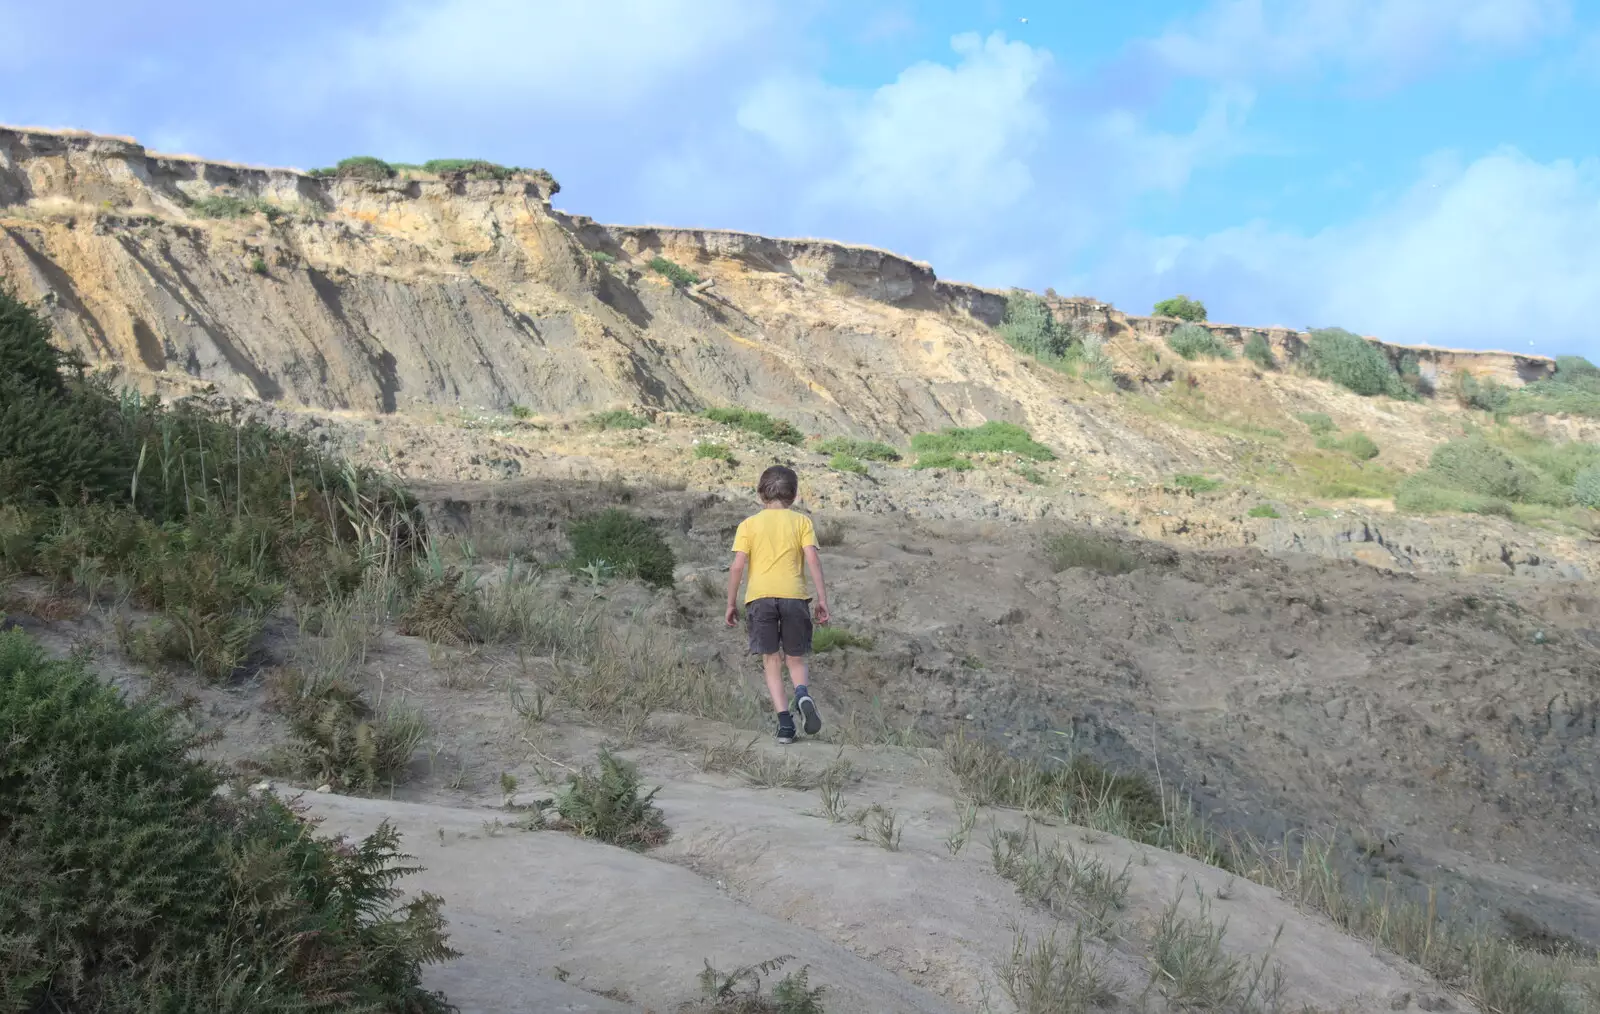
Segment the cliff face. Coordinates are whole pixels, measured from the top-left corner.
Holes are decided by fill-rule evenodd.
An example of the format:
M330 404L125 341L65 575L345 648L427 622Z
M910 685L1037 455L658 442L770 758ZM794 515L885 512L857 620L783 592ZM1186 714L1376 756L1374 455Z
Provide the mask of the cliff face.
M221 394L365 412L434 410L458 406L568 413L631 404L687 410L713 404L761 405L809 427L891 436L996 417L1026 422L1070 450L1111 446L1143 467L1164 467L1164 449L1106 411L1064 399L1058 377L1030 367L991 331L1004 311L1004 293L939 280L930 267L883 251L817 240L780 240L727 231L607 226L551 209L556 182L540 172L500 180L328 178L151 153L129 139L0 128L0 271L28 297L43 299L63 338L96 364L146 388L175 392L213 385ZM1534 357L1416 350L1438 381L1464 367L1514 385L1549 370L1549 361ZM1088 300L1056 300L1057 311L1109 336L1156 340L1176 322L1134 317ZM659 254L695 270L705 282L678 289L645 266ZM1293 332L1267 331L1274 343L1292 352ZM234 199L233 214L214 218L218 196ZM1215 328L1242 343L1242 329Z

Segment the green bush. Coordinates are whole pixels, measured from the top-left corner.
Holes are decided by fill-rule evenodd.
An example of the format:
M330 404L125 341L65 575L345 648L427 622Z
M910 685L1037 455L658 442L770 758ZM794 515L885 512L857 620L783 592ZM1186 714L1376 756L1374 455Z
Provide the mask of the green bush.
M833 470L865 475L869 472L868 467L858 459L846 454L834 454L829 461L829 467Z
M874 645L873 639L864 635L857 634L836 626L819 626L814 630L812 643L813 651L821 653L839 649L856 648L871 650Z
M1378 456L1380 450L1377 444L1365 433L1355 432L1342 437L1326 434L1317 439L1316 446L1325 450L1343 451L1362 461L1370 460Z
M752 432L766 439L799 447L804 441L804 435L798 428L787 422L758 411L736 408L713 408L705 411L705 416L713 421Z
M567 529L573 549L573 565L580 568L599 563L607 564L624 576L632 576L659 588L672 585L675 560L673 552L655 526L643 519L613 507L599 514L572 522Z
M264 258L257 256L252 258L250 265L250 270L257 275L264 276L268 275L268 265Z
M1336 432L1339 428L1328 414L1319 412L1300 413L1297 417L1314 435L1323 436Z
M517 170L511 167L506 167L486 160L476 159L433 159L425 162L420 166L423 171L439 175L461 173L471 179L486 180L500 180L509 179Z
M594 262L603 265L615 264L617 257L605 251L596 250L590 251L589 255Z
M895 462L901 460L901 453L894 448L882 443L845 437L834 437L819 441L815 447L816 453L832 455L841 454L864 460Z
M1194 324L1185 324L1167 336L1166 341L1170 348L1185 359L1210 358L1231 359L1233 354L1231 348L1208 329Z
M1513 501L1527 500L1540 486L1540 478L1536 472L1505 451L1479 436L1451 440L1438 446L1432 452L1427 473L1438 485L1484 496Z
M295 776L329 784L343 791L375 792L403 781L410 762L426 736L426 725L418 712L394 707L382 714L375 713L356 687L337 677L317 674L299 668L277 671L269 685L274 706L287 717L295 743L283 750L278 762Z
M1600 510L1600 465L1592 465L1577 473L1574 480L1573 493L1575 501L1581 505L1593 509Z
M1203 303L1181 294L1156 303L1153 310L1155 315L1178 318L1191 323L1198 323L1207 320L1207 312Z
M1511 402L1511 392L1491 378L1481 380L1471 373L1461 372L1455 376L1455 398L1462 407L1477 409L1493 413L1506 409Z
M1263 370L1271 370L1277 368L1277 361L1264 334L1257 332L1252 332L1245 342L1243 353L1244 357Z
M735 461L729 448L725 445L717 443L706 442L695 445L693 455L698 460L716 460L731 463Z
M1372 343L1340 327L1312 330L1308 347L1311 372L1321 379L1340 384L1355 393L1365 396L1386 395L1398 398L1411 397L1411 392L1382 352Z
M1215 491L1223 487L1222 481L1205 476L1192 474L1178 474L1173 477L1172 485L1179 488L1199 493Z
M340 177L374 180L383 180L391 178L395 175L394 169L387 162L372 156L354 156L340 160L334 169L334 174Z
M640 851L662 843L669 835L661 811L652 802L659 788L640 796L640 778L635 766L601 747L598 772L588 769L569 775L567 786L556 796L556 807L564 825L577 835Z
M610 410L591 415L587 421L588 427L599 430L632 430L645 428L648 424L646 420L626 410Z
M1281 515L1274 506L1267 504L1259 504L1254 506L1247 512L1249 517L1256 518L1279 519Z
M274 799L220 794L221 774L191 756L198 745L174 713L146 704L128 705L116 689L97 680L79 660L53 661L19 630L0 632L0 728L14 730L0 756L0 942L0 997L9 1011L249 1011L431 1014L449 1009L443 997L421 988L420 965L456 956L446 945L440 899L425 893L400 906L395 882L408 873L395 831L386 824L356 845L314 837L305 821Z
M1058 365L1070 357L1079 342L1078 336L1068 327L1057 321L1044 300L1024 290L1013 290L1007 297L1002 322L997 331L1012 346L1025 353L1046 362Z
M684 288L698 283L701 279L696 273L662 256L656 256L649 261L647 267L667 278L675 287Z
M957 471L968 471L974 468L972 461L965 456L945 451L934 451L919 454L912 466L913 470L938 469L949 469Z
M1600 369L1582 357L1560 355L1556 360L1556 372L1551 378L1537 381L1511 393L1505 410L1513 414L1549 413L1600 417Z
M286 213L284 209L263 199L257 198L244 198L227 194L212 194L194 200L189 206L188 210L197 216L209 218L237 218L259 213L273 219L281 217Z
M1080 568L1107 574L1119 574L1131 572L1142 565L1140 558L1116 542L1096 536L1067 532L1050 538L1045 545L1045 553L1054 571L1059 572L1069 569Z
M1009 453L1037 461L1054 460L1055 455L1048 447L1033 440L1024 428L1013 423L990 421L974 428L949 428L936 433L917 434L911 441L912 449L923 455L932 454Z

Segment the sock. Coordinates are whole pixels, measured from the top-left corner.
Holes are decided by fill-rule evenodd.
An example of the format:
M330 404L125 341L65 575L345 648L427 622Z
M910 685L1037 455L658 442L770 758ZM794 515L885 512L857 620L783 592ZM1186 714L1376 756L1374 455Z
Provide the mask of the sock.
M804 685L796 685L795 690L796 699L807 697L809 696L808 686Z

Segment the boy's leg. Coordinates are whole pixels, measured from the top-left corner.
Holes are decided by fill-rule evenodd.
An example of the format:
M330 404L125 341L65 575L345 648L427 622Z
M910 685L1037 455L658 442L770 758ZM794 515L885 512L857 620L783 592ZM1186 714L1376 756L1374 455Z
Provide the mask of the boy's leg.
M791 681L795 688L794 707L802 721L806 735L815 735L821 730L821 720L814 701L809 692L809 678L807 657L811 649L812 627L809 602L804 600L783 600L780 604L780 621L781 645Z
M783 688L781 645L778 602L773 599L759 599L747 604L746 615L749 632L749 646L751 653L762 657L765 680L777 719L777 737L780 743L791 743L795 737L795 726Z

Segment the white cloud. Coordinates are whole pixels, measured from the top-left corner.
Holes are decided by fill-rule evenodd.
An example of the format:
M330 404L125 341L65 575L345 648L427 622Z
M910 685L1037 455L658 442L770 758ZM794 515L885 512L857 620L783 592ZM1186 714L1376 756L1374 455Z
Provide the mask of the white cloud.
M565 0L412 0L369 30L352 32L332 52L317 56L308 76L310 90L397 92L426 106L464 109L485 100L498 109L510 103L571 109L622 107L647 95L677 77L693 73L770 25L777 9L770 0Z
M1132 244L1125 257L1110 273L1144 296L1181 290L1203 295L1217 318L1266 323L1338 325L1404 342L1526 349L1530 341L1596 353L1593 299L1600 282L1600 159L1538 163L1512 149L1502 149L1463 166L1446 154L1431 158L1420 180L1399 199L1356 222L1306 237L1255 224L1196 239L1169 237Z
M1035 182L1028 157L1050 128L1037 88L1052 62L1049 53L995 34L984 40L974 33L954 37L952 47L959 60L952 66L925 61L906 68L896 80L868 93L831 87L815 79L775 78L762 83L739 105L738 125L759 138L792 167L805 170L804 201L813 207L867 210L876 215L906 214L943 218L981 213L1013 205L1031 190Z
M1218 0L1191 22L1173 28L1150 44L1155 54L1171 69L1196 76L1240 80L1261 76L1338 69L1365 78L1393 80L1412 76L1442 51L1456 46L1492 52L1515 49L1567 26L1570 20L1570 0Z

